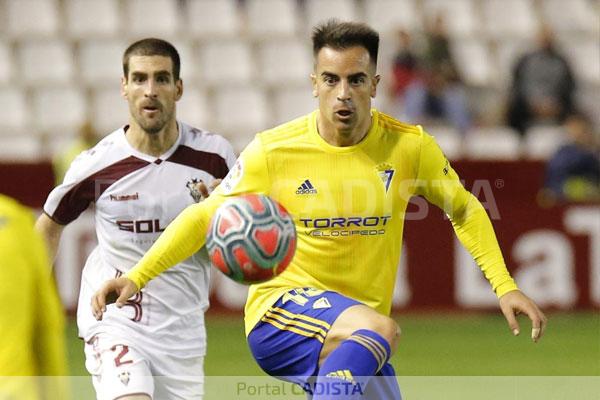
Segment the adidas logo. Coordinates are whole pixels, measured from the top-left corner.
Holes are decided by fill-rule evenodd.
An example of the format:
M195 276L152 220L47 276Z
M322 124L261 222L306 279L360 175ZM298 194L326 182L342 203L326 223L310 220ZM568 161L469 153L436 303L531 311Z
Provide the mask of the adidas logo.
M345 369L347 370L340 370L333 372L327 374L326 376L330 378L335 378L343 380L351 383L354 384L356 383L350 371L350 370Z
M316 190L308 179L306 179L298 188L295 193L299 195L310 194L316 194L318 190Z

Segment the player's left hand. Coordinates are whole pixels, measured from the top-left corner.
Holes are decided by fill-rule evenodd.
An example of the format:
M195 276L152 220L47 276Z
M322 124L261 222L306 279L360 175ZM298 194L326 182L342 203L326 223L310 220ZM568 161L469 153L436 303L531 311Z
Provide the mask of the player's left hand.
M201 196L201 200L202 200L206 199L215 188L221 183L222 179L215 179L211 184L207 186L205 182L201 181L200 181L196 184L196 188L200 194Z
M98 321L102 320L103 315L106 310L106 305L115 302L117 307L120 308L126 303L128 299L139 291L135 283L126 277L122 277L111 279L105 282L99 290L92 296L91 303L92 313Z
M532 328L531 337L533 341L537 343L543 335L547 324L547 319L545 315L533 301L519 290L515 290L507 293L500 297L499 302L501 310L507 320L512 333L516 336L520 333L520 328L516 316L522 313L526 314L532 322Z

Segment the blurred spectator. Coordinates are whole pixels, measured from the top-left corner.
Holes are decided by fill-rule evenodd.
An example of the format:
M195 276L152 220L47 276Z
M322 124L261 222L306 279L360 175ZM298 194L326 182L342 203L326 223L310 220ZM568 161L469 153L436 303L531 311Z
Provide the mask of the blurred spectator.
M99 138L91 122L87 121L80 126L77 137L74 140L64 151L57 154L53 160L53 167L56 185L62 183L65 174L73 160L82 152L91 148L97 143Z
M582 114L572 114L566 119L565 126L568 142L564 145L552 156L547 165L545 187L545 193L546 200L560 200L589 201L600 200L600 162L598 137L594 133L589 119Z
M437 119L447 122L463 133L469 129L471 122L468 110L466 94L451 54L449 40L443 16L439 15L428 29L426 41L427 45L422 64L423 68L423 77L410 84L406 90L404 113L408 121L412 123L429 123Z
M567 115L573 111L573 95L575 87L574 76L566 59L556 48L552 32L549 27L543 26L538 35L538 47L522 56L515 65L513 72L513 80L508 108L508 124L523 134L530 125L542 123L562 123Z
M55 286L45 244L42 238L34 229L32 212L10 198L0 194L0 385L0 399L67 399L68 389L66 354L63 310Z
M401 104L407 87L418 78L419 74L418 63L418 58L412 47L412 39L410 34L406 31L402 30L398 30L397 34L398 42L398 49L394 57L392 65L392 73L391 96Z

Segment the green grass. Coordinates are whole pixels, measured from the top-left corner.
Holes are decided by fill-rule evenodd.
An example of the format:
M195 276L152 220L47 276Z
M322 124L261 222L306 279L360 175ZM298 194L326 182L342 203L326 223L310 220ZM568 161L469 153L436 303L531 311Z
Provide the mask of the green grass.
M402 329L402 336L398 350L392 361L400 380L406 397L407 392L419 391L418 399L430 398L423 391L447 390L447 399L454 398L450 393L448 379L443 376L464 377L450 380L455 383L464 381L475 394L478 388L489 397L486 391L493 385L501 383L510 387L514 394L510 399L520 399L518 392L520 387L541 387L551 392L545 398L560 399L561 390L565 390L565 385L581 386L589 383L583 382L578 378L542 378L564 376L594 376L594 390L598 389L600 373L600 315L596 313L559 313L550 315L549 328L542 340L536 344L531 341L529 322L524 318L520 319L522 334L516 338L511 335L502 315L425 314L401 314L396 317ZM265 376L252 359L244 338L242 317L226 317L209 315L207 319L208 339L208 352L205 362L205 372L207 376ZM83 342L77 338L75 323L70 321L68 334L69 358L72 375L88 375L84 367ZM90 394L89 379L79 379L79 393ZM521 376L541 376L525 382L511 378ZM207 382L207 399L223 397L210 397L211 389ZM455 398L466 398L462 392ZM227 378L215 378L219 383ZM247 398L276 398L262 396ZM585 398L581 391L577 398ZM82 394L77 398L88 398Z

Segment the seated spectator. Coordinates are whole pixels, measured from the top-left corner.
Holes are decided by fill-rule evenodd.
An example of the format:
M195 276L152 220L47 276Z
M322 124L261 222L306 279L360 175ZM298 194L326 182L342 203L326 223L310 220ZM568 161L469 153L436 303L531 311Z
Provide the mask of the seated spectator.
M566 119L565 126L568 141L553 155L547 164L545 186L545 200L590 201L600 200L600 172L599 141L592 129L590 122L586 116L577 113L571 115Z
M531 125L543 123L562 123L567 115L573 111L573 97L575 86L574 76L566 59L556 48L551 30L547 26L543 26L538 35L538 47L522 56L515 65L513 72L513 81L509 100L507 120L508 124L523 134Z
M411 35L406 31L402 30L398 30L397 34L398 40L398 49L394 57L392 64L392 81L390 91L390 93L393 98L402 102L406 89L412 82L418 78L419 74L418 58L413 49Z
M407 87L404 108L405 119L412 123L436 123L430 120L440 120L450 124L463 133L469 129L471 122L467 104L467 97L456 67L451 54L449 40L444 21L442 16L438 16L433 24L427 32L427 46L423 62L423 73L421 78L414 81Z

